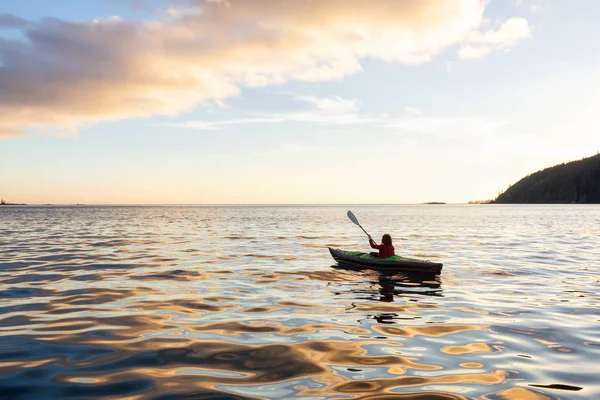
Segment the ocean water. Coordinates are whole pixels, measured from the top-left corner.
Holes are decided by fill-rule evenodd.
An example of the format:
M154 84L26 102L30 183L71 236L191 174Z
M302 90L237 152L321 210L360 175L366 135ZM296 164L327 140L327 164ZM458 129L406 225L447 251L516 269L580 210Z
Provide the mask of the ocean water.
M343 399L433 398L448 399L600 399L600 205L411 205L403 206L279 206L0 207L0 399L104 398L129 399L264 398ZM441 276L428 278L335 268L326 246L369 251L365 235L345 217L350 208L374 237L391 233L397 254L445 263Z

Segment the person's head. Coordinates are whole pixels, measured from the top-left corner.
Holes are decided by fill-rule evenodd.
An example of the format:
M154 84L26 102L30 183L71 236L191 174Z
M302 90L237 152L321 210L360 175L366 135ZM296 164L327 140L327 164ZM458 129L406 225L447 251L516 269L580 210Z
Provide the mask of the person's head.
M385 245L392 245L392 239L390 235L388 234L384 234L382 237L382 243Z

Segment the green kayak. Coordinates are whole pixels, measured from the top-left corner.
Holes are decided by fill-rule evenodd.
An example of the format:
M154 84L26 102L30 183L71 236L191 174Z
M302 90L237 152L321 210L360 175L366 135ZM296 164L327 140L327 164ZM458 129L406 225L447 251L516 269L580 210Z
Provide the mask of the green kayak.
M444 264L429 261L402 257L396 255L391 257L383 258L374 257L367 253L352 251L343 251L339 249L329 248L331 255L338 264L359 268L379 270L395 270L403 272L434 274L439 275Z

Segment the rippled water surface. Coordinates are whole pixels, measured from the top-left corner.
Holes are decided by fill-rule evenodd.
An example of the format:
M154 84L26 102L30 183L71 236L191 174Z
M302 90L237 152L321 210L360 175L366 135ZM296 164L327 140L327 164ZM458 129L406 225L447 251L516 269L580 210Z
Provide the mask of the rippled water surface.
M425 205L421 206L350 206L372 236L392 233L397 254L445 263L441 276L424 278L335 268L326 246L369 251L363 232L346 218L347 206L245 207L0 207L0 399L83 398L175 399L182 398L311 398L320 399L383 398L600 399L600 206L557 206Z

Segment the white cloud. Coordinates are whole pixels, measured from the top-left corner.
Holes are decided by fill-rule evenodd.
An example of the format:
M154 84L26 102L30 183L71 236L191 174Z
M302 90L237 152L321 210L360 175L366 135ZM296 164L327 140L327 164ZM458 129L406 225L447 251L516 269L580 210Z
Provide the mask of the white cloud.
M210 121L188 121L180 123L165 124L172 127L187 128L202 130L228 129L235 126L255 124L301 123L332 127L346 125L368 127L385 132L391 130L398 134L407 133L425 134L438 136L465 137L490 135L497 132L510 122L505 120L494 120L482 117L439 117L423 116L421 110L413 107L407 107L403 109L407 115L403 117L394 117L386 114L372 115L361 113L355 100L344 99L339 97L325 98L310 96L295 96L295 98L306 102L313 107L309 110L274 113L250 113L245 118Z
M485 31L476 31L468 35L467 39L467 43L460 48L458 53L461 58L479 58L487 56L493 51L500 49L507 49L515 46L518 42L531 36L529 25L527 20L523 18L511 18L501 24L498 28Z
M468 41L472 43L504 47L508 47L516 45L521 40L530 37L531 33L529 28L528 21L524 18L510 18L501 24L498 29L494 30L492 29L485 31L474 32L468 36Z
M176 115L208 102L218 103L229 97L238 95L242 87L260 87L283 83L291 80L314 81L340 79L361 71L361 59L368 58L410 64L425 63L452 46L483 46L492 50L509 48L528 35L527 20L510 19L497 29L482 31L485 0L378 0L333 0L323 1L241 0L213 1L187 0L182 7L169 9L157 20L141 22L110 18L84 23L49 19L33 22L5 14L0 15L0 25L20 30L26 40L0 38L0 114L3 118L0 128L0 138L19 135L31 127L67 131L99 121L156 115ZM326 120L341 123L357 122L349 117L355 104L328 99L316 105L320 111L341 114Z
M493 49L489 46L477 46L467 45L469 46L464 46L459 49L458 53L461 58L467 59L478 58L482 58L490 54Z
M162 124L163 126L167 126L183 128L189 128L201 130L215 130L224 129L235 125L258 124L268 124L285 122L290 120L286 116L282 115L272 114L272 116L265 115L267 116L248 118L234 119L211 121L187 121L178 123Z
M162 124L165 126L203 130L211 130L224 129L229 127L250 124L269 124L289 122L297 122L331 126L336 125L363 124L374 123L380 120L374 117L359 114L358 111L359 102L355 99L345 99L338 96L328 97L306 96L301 96L290 93L274 93L283 96L288 96L311 106L308 110L274 113L248 113L246 118L218 120L214 121L189 121L178 123Z
M316 110L327 113L340 114L352 113L357 111L358 107L358 103L357 99L343 99L338 96L332 97L297 96L297 99L305 101L314 105Z

